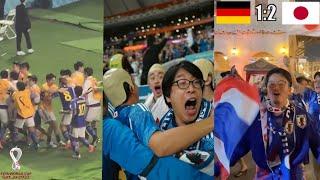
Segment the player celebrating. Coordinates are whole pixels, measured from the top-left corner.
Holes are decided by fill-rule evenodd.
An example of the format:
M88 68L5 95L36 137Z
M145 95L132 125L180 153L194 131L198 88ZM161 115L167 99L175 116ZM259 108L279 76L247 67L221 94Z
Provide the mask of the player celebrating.
M30 90L26 89L26 85L22 82L17 82L17 87L18 91L14 92L12 96L17 112L17 117L16 121L14 125L15 126L14 137L14 143L16 143L17 142L18 130L23 128L24 124L28 127L28 131L36 149L38 148L38 140L35 133L35 129L34 116L35 110L30 98L31 96Z
M83 88L83 94L85 95L86 99L87 106L88 108L86 116L86 121L87 127L86 125L86 130L92 137L92 145L96 145L95 144L98 138L97 135L96 121L100 119L101 117L101 106L100 102L102 98L102 95L96 79L92 76L93 72L93 68L88 67L84 69L85 75L85 80Z
M74 82L75 86L80 86L82 87L84 83L84 65L81 61L77 61L74 65L74 70L76 71L72 73L71 77L73 80L73 84Z
M30 66L28 62L24 62L20 64L19 80L23 82L26 82L29 75L30 77L31 75L30 71L29 73Z
M8 97L9 99L8 91L10 90L14 90L14 88L13 86L8 79L8 75L9 75L8 71L4 70L0 73L1 78L0 81L0 126L0 150L3 148L2 143L4 134L5 134L7 126L8 120Z
M73 151L74 153L72 157L76 159L80 159L81 157L79 150L79 139L89 150L89 152L93 152L95 150L94 146L90 145L88 141L85 138L86 125L85 120L86 103L85 99L81 96L83 91L82 87L78 86L77 85L74 89L76 97L71 103L71 108L73 116L72 122L71 123L72 127L72 131L71 140Z
M61 139L59 134L59 130L56 123L56 119L55 115L53 111L52 102L52 98L57 97L58 95L58 86L54 83L55 79L55 75L51 73L46 75L46 83L43 84L41 90L41 96L42 101L40 105L39 113L41 117L45 122L49 124L48 133L49 137L47 138L47 142L48 146L55 148L56 146L51 140L51 135L53 131L56 136L56 141L61 145L65 145L65 144Z
M62 121L61 119L60 129L67 143L67 147L70 147L70 136L69 136L71 128L70 126L72 118L72 114L70 106L70 104L75 95L74 94L74 90L73 88L68 86L67 83L67 79L63 77L62 76L59 80L60 87L59 94L62 106L62 110L60 111L62 115Z
M71 78L72 72L71 74L71 70L67 69L63 70L60 71L60 76L64 78L66 78L67 82L67 86L69 87L73 87L75 86L73 82L73 79Z
M31 100L33 105L35 109L35 114L34 118L35 124L35 128L40 131L43 135L49 136L45 130L41 127L41 118L39 114L40 95L41 90L39 86L37 84L37 80L38 80L36 76L34 75L30 75L32 76L28 76L28 87L30 91L31 95Z

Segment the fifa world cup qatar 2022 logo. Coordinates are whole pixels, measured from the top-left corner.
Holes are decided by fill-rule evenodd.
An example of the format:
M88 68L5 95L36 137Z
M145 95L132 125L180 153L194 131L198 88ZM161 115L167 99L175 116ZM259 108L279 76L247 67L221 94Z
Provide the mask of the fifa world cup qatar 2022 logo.
M12 165L12 169L15 171L20 170L21 167L19 161L22 155L22 150L20 148L16 147L15 147L11 149L10 152L10 156L13 161ZM16 155L15 153L16 151Z

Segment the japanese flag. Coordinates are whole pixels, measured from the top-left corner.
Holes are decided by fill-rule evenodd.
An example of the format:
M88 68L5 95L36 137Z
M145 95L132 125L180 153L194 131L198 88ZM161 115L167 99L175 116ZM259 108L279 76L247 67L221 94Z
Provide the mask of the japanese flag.
M319 24L320 15L319 13L320 3L318 2L282 2L282 24Z

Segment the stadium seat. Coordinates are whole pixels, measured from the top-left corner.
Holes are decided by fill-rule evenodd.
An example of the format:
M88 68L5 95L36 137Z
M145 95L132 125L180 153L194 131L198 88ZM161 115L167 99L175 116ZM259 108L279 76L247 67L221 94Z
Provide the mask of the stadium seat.
M10 10L5 19L6 20L0 20L0 36L5 35L8 39L12 39L16 38L16 34L13 28L15 16L16 15L16 11L17 10L14 9Z

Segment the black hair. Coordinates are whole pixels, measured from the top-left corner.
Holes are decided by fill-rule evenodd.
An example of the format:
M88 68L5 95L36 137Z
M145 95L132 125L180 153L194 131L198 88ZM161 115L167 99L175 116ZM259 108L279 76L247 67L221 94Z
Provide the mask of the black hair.
M199 79L203 80L203 76L201 71L197 66L192 63L188 61L183 61L169 68L165 74L162 81L162 89L164 97L170 97L172 84L178 71L181 69L184 69L197 79ZM165 99L165 103L167 104L170 109L171 107L171 103L167 102L166 98L163 99ZM203 91L203 86L202 89Z
M148 47L153 45L155 41L155 37L152 35L148 35L147 38L147 45Z
M85 74L88 76L92 76L93 72L93 69L90 67L86 67L84 70Z
M64 76L65 74L65 70L63 69L61 70L60 71L60 76Z
M16 61L15 62L14 60L13 65L17 65L20 66L20 62Z
M74 65L74 70L77 70L75 71L79 70L79 68L84 66L84 65L81 61L77 61Z
M28 62L24 62L20 64L20 68L27 68L28 71L30 68L30 66Z
M59 85L61 86L62 85L66 85L67 84L66 79L67 78L61 77L59 79Z
M10 74L10 78L13 80L18 80L19 76L19 73L15 72L16 71L11 71Z
M50 80L54 78L56 78L56 76L54 74L50 73L46 75L46 81Z
M24 83L20 81L18 81L16 85L18 90L18 91L22 91L25 90L25 85L26 87L25 83Z
M76 86L74 89L76 96L78 97L82 95L83 90L81 86Z
M297 76L296 80L298 83L302 83L304 81L308 82L308 79L306 77L302 76L298 77Z
M65 75L70 76L71 76L72 73L70 69L66 69L65 71Z
M318 76L320 76L320 71L316 72L314 75L314 79Z
M278 74L282 76L288 81L289 85L290 88L292 85L292 79L290 73L286 70L281 68L275 67L277 68L274 68L269 71L268 72L266 76L265 86L267 86L270 76L274 74Z
M37 76L33 75L29 76L28 75L28 79L29 79L35 82L36 84L38 80Z
M0 73L1 78L3 79L7 79L9 75L9 72L6 70L2 70Z

